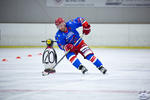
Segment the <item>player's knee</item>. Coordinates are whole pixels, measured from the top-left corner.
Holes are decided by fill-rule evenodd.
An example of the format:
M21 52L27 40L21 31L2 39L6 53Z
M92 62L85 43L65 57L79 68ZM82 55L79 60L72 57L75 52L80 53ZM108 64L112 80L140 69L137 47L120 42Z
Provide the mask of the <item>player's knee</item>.
M93 54L92 50L87 46L85 46L80 49L82 55L86 58L88 55Z

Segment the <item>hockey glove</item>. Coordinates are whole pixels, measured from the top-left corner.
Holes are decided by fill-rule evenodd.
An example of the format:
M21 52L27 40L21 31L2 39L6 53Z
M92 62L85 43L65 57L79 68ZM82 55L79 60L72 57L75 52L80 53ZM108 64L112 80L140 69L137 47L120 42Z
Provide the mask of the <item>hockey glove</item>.
M83 34L88 35L90 33L91 29L90 30L90 25L86 26L83 26Z
M73 45L71 44L66 44L64 47L65 51L69 51L69 50L73 49Z

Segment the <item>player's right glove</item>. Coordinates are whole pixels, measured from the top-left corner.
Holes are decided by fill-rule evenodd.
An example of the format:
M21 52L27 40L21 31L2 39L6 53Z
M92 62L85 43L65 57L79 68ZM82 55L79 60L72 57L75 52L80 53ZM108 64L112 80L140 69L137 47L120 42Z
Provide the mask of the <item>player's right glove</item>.
M73 47L73 44L66 44L64 47L65 51L69 51L69 50L73 49L74 45Z
M83 26L83 34L88 35L89 34L91 30L90 27L92 27L88 24L87 20L86 22L84 22L82 26Z

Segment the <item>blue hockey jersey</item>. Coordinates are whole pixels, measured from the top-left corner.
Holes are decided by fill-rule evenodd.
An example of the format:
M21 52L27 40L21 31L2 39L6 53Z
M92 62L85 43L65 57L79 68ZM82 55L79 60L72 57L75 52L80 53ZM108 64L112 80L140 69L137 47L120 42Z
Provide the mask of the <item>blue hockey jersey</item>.
M60 49L64 50L64 46L67 44L73 44L73 46L80 37L78 31L76 30L77 28L82 26L82 24L85 20L85 19L81 17L77 17L77 18L70 20L67 22L66 21L67 32L63 32L60 30L58 30L57 34L56 32L55 40L56 40L58 45ZM82 39L80 39L80 41L75 45L77 46L79 44Z

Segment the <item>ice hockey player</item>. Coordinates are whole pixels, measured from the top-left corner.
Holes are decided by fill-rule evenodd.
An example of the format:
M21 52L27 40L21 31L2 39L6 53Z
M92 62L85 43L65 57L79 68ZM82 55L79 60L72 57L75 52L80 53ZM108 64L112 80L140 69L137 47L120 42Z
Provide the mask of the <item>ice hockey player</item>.
M55 38L60 49L65 51L66 53L69 49L70 50L66 57L72 64L84 74L88 71L86 67L82 64L81 63L79 59L77 57L78 53L79 53L86 59L90 61L104 74L105 74L107 70L103 67L103 65L99 59L97 58L96 57L93 52L84 41L83 39L80 39L80 35L79 34L77 30L76 30L77 28L82 26L83 28L83 33L84 35L88 35L90 33L91 29L90 28L90 24L84 19L86 18L78 17L69 21L65 23L64 19L60 17L55 20L55 24L59 30L58 31L56 34ZM80 40L78 41L79 38ZM77 42L79 43L76 43Z

